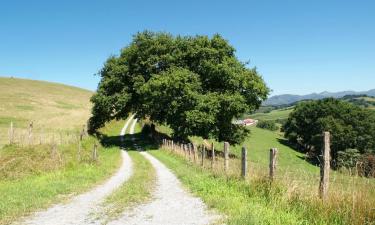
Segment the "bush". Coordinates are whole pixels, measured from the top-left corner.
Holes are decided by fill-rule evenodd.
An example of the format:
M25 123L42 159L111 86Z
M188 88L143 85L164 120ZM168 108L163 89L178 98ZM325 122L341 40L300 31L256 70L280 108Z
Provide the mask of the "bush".
M275 122L281 124L281 126L284 126L286 124L287 120L288 119L283 119L279 118L275 120Z
M363 155L362 155L359 160L357 164L358 169L358 173L360 176L371 177L375 177L375 154L367 153Z
M351 169L356 168L357 163L360 157L361 157L360 152L356 149L347 149L346 151L342 151L338 152L337 163L337 168L344 168Z
M268 120L264 120L266 121L260 121L257 123L257 127L260 128L269 130L274 131L278 130L278 127L274 121Z

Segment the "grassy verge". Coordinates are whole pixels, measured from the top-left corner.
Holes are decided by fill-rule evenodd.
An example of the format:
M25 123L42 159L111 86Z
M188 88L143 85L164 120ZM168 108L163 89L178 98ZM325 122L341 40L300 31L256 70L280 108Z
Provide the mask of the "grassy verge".
M102 219L104 216L106 222L118 218L125 209L131 206L147 201L151 196L152 190L154 186L156 177L155 171L150 162L146 159L138 152L133 151L129 151L129 154L132 159L133 163L133 174L131 178L118 189L109 196L106 200L104 204L105 208L101 217Z
M362 208L360 206L371 207L371 204L358 204L350 202L350 200L341 196L333 196L324 204L319 200L315 198L307 198L299 192L293 193L288 192L288 188L283 185L276 182L271 185L265 178L259 178L243 180L235 178L228 178L223 175L206 170L185 161L182 157L163 151L149 151L156 157L168 166L191 191L203 199L208 206L216 209L227 216L226 223L231 224L373 224L375 217L374 212L369 208Z
M38 145L27 147L7 146L0 150L0 159L2 166L0 170L0 194L1 198L0 205L0 224L7 224L13 221L17 218L28 214L38 209L47 207L53 203L59 202L71 196L85 191L107 178L117 169L121 162L118 147L113 146L106 148L99 145L99 157L97 161L93 161L91 157L93 146L98 140L92 137L88 137L83 140L79 158L78 155L78 143L74 143L58 146L55 152L50 145ZM110 135L119 133L123 121L115 121L108 124L102 132Z

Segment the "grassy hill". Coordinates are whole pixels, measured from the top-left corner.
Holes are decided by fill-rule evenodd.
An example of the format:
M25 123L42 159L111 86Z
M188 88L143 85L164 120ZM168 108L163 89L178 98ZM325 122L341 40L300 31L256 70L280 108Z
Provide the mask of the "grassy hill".
M342 98L343 100L351 103L358 106L369 109L375 110L375 97L363 95L355 96L355 95L353 96L346 96Z
M11 121L14 123L15 131L15 137L17 140L24 138L29 123L33 120L34 132L43 133L43 138L47 138L49 134L59 131L70 131L81 128L86 122L89 117L91 105L89 100L93 92L78 88L55 83L14 78L10 78L0 77L0 147L9 141L9 129Z
M60 202L74 195L85 191L100 183L114 172L119 166L121 161L118 148L114 146L101 146L99 140L94 137L84 135L82 141L79 141L79 131L89 118L91 105L89 99L93 93L82 89L54 83L14 78L0 78L0 194L2 198L0 202L0 224L8 224L16 220L21 216L27 215L36 210L47 207L54 203ZM102 133L111 136L117 136L125 121L112 121L101 129ZM9 146L9 128L12 121L15 129L14 135L15 143ZM28 137L28 124L33 121L33 133L30 144ZM100 158L93 159L92 153L95 144Z

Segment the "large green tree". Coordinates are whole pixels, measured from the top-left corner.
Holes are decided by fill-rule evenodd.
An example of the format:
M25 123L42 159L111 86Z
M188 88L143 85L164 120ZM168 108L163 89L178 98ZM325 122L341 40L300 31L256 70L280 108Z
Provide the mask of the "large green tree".
M219 35L215 35L211 38L204 36L179 36L175 37L167 33L155 33L146 31L135 35L132 42L127 47L123 48L120 55L109 58L100 72L101 79L97 92L92 98L94 105L89 125L90 131L94 132L108 120L124 118L131 112L142 118L149 118L152 122L167 124L172 128L176 137L184 139L191 135L196 135L206 138L210 137L235 143L241 142L247 134L247 130L240 126L232 124L232 119L239 116L245 112L257 109L270 91L255 68L250 69L236 58L234 48L224 39Z
M297 105L293 112L289 116L288 120L284 126L285 136L293 143L300 145L301 149L314 155L319 155L321 151L323 142L322 135L323 131L330 131L332 136L331 141L331 153L333 160L336 160L339 152L343 152L349 149L358 149L360 153L371 152L375 152L375 116L373 112L367 109L363 109L350 103L330 98L322 100L303 102Z

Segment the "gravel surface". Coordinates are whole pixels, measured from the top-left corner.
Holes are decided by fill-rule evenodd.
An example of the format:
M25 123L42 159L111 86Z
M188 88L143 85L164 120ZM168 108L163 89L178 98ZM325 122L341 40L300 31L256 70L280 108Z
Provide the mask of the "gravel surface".
M198 198L193 196L183 188L180 182L177 178L167 167L154 157L146 152L141 152L142 155L151 162L156 171L157 177L156 187L151 201L137 206L124 212L120 219L108 223L112 225L193 225L212 224L221 217L209 211L202 201ZM132 173L132 163L130 158L126 151L121 151L123 162L119 170L107 182L84 194L74 197L69 203L56 205L44 211L36 213L31 217L24 220L21 224L38 225L70 225L97 224L102 222L99 217L96 221L89 216L102 209L101 204L106 197L130 177ZM132 121L129 134L133 134L137 119L133 120L133 116L127 120L127 122L121 132L122 137Z
M71 225L90 224L90 214L94 212L100 207L100 203L113 191L126 181L132 175L132 163L127 151L121 151L122 161L122 165L116 173L103 184L98 186L90 191L72 198L67 204L58 204L51 207L44 211L38 212L29 218L26 218L23 222L19 222L18 224L39 225ZM124 135L126 130L133 118L132 116L126 122L120 134Z
M207 208L199 198L194 197L183 188L182 187L180 182L175 175L158 160L146 152L140 152L144 157L150 161L156 170L157 176L157 184L156 189L153 195L153 200L148 203L142 204L130 210L125 212L119 220L110 222L109 225L173 225L194 225L209 224L213 223L219 219L219 216L207 210Z

